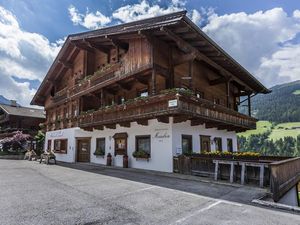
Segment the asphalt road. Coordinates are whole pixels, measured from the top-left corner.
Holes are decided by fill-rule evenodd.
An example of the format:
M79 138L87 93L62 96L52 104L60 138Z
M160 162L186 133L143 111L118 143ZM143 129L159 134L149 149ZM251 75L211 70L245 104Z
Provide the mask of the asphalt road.
M264 190L251 187L240 187L186 180L132 171L111 169L96 166L76 165L41 165L36 162L5 160L0 160L0 225L61 225L83 224L87 225L106 224L190 224L215 224L219 225L268 224L296 225L300 223L300 215L256 206L251 204L251 199L260 196Z

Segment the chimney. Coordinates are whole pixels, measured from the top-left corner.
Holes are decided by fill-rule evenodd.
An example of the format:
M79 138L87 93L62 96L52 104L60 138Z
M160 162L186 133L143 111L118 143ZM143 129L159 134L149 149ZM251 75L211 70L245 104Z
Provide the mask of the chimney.
M17 103L16 100L10 100L10 105L13 107L17 107Z

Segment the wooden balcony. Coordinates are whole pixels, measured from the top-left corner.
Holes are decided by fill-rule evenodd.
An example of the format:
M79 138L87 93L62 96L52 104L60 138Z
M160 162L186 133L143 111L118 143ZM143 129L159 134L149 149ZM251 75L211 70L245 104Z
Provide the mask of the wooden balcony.
M140 124L146 125L148 119L158 119L158 121L168 123L170 116L174 117L174 123L190 120L192 126L206 123L205 124L206 128L215 128L233 131L243 131L249 129L254 129L256 126L256 119L219 105L207 100L197 98L194 96L189 96L177 93L166 93L144 98L139 98L127 102L121 105L118 105L102 108L96 111L87 113L80 115L78 119L79 127L89 130L93 128L98 128L102 129L104 125L107 127L114 128L117 123L123 126L130 126L130 122L136 121Z
M108 66L105 68L96 72L92 75L87 77L79 82L79 83L68 89L66 88L56 93L52 99L54 104L58 105L67 100L68 99L72 99L86 94L97 90L108 85L135 75L151 69L152 65L148 64L131 71L126 71L124 66L120 63L115 63L115 64Z

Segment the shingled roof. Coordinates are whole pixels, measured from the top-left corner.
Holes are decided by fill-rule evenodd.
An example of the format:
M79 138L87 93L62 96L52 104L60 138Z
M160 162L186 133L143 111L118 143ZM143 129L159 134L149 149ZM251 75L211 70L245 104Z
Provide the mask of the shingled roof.
M195 50L200 52L202 60L209 62L232 76L241 83L248 86L254 93L269 93L270 91L251 74L229 55L211 39L195 24L186 16L186 11L177 12L156 17L132 22L81 33L69 35L58 55L54 61L33 99L31 104L43 105L44 101L52 86L52 81L56 79L59 75L64 73L67 69L60 62L66 60L69 55L72 54L76 57L79 51L76 46L80 45L91 44L91 42L99 48L109 45L109 39L122 36L126 39L126 35L139 34L139 35L150 34L154 37L166 42L178 44L183 42L188 44L190 48L180 49L187 52Z
M1 109L6 113L9 115L27 117L38 118L45 119L45 115L44 110L32 108L19 106L14 106L2 104L0 104L0 109Z

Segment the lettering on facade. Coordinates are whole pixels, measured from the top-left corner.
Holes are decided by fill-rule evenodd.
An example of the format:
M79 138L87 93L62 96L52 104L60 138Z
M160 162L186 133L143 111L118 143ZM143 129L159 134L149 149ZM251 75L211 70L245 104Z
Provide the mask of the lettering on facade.
M168 133L168 129L156 129L155 132L154 138L163 139L170 138L170 135Z
M55 137L62 137L63 135L63 131L61 130L59 131L55 131L57 132L50 133L50 137L54 138Z

